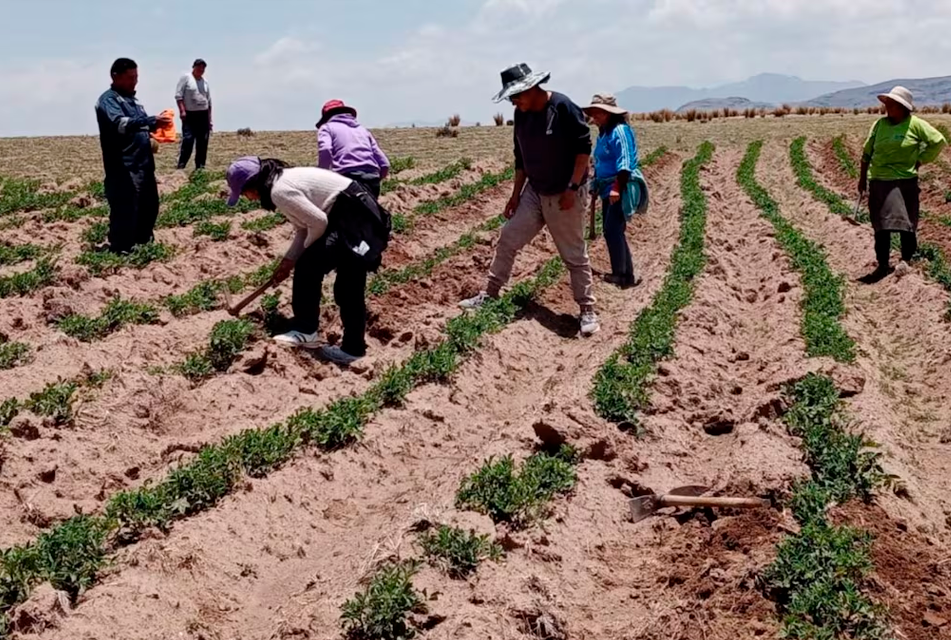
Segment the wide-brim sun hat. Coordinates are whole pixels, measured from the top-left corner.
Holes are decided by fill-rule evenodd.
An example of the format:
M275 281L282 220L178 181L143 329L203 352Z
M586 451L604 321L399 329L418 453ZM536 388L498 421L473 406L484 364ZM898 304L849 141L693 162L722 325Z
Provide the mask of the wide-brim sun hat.
M618 106L615 96L608 94L595 94L591 100L591 104L583 108L584 112L588 113L593 110L601 110L611 114L620 115L627 115L628 111Z
M357 112L355 108L347 105L342 100L331 100L323 105L321 118L316 124L316 128L319 128L325 124L331 118L336 115L343 113L348 113L357 118Z
M911 112L915 111L912 92L906 88L901 86L896 86L888 93L877 95L878 99L883 103L889 100L893 101L903 106Z
M238 159L231 164L226 173L226 181L231 191L230 197L227 202L227 206L232 207L236 206L240 198L247 183L259 173L261 169L261 163L258 157L246 156Z
M527 64L521 63L508 68L501 72L502 89L493 99L496 103L501 102L523 92L548 81L551 76L551 72L533 72Z

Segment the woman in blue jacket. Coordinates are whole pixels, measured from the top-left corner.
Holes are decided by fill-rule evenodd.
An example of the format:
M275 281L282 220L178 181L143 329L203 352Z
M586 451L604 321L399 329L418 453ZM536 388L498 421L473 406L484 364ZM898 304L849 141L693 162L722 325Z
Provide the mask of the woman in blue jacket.
M615 97L598 93L584 111L600 130L594 152L595 178L592 185L592 198L600 198L602 202L604 236L610 257L612 273L604 278L607 282L623 287L634 287L641 282L634 270L632 257L626 237L626 225L634 213L644 213L648 203L646 183L640 171L636 139L633 131L627 122L627 112L618 106Z

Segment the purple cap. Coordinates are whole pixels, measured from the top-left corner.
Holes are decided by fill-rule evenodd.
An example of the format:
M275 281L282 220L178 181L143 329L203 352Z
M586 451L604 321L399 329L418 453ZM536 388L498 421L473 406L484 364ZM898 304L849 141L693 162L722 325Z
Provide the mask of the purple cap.
M240 158L233 162L227 171L226 176L227 183L231 190L231 194L228 200L227 204L230 208L237 204L248 181L258 174L261 169L260 159L256 157L246 156Z

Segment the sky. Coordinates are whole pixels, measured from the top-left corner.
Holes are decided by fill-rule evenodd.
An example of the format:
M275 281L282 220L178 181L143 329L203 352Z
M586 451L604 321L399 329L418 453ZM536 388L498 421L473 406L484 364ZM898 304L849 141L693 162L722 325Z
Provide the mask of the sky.
M860 80L871 84L899 77L951 76L951 0L97 0L0 0L0 136L96 134L93 104L109 84L109 67L116 57L132 57L140 66L139 98L151 114L174 106L175 83L197 56L207 60L217 130L312 130L324 101L338 97L354 105L366 126L441 122L456 112L466 121L490 123L493 114L512 110L490 100L500 87L499 71L519 61L553 73L550 86L583 103L595 92L617 92L629 86L683 85L701 87L736 81L764 72L794 75L810 80Z

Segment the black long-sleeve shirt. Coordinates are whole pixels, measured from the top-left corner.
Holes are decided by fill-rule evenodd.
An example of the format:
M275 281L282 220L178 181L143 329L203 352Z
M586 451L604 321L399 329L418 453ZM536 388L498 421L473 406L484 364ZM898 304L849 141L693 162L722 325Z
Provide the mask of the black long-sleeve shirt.
M524 112L517 110L514 117L515 165L517 170L524 170L532 187L541 195L556 195L565 191L570 184L577 155L590 155L592 147L590 129L579 106L575 104L566 96L553 91L545 109L538 112Z

